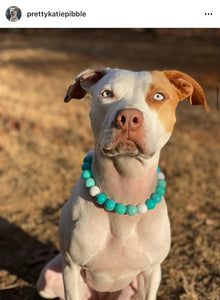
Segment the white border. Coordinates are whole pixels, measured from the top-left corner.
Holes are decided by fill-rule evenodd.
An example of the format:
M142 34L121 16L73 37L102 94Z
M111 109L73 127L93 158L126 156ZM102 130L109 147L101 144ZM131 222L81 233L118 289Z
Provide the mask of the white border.
M0 28L132 28L163 28L161 27L170 28L180 27L183 28L194 28L198 27L205 28L220 28L220 0L174 0L138 0L134 1L116 0L88 0L72 1L62 1L58 2L46 1L37 1L17 0L9 1L8 0L0 2ZM27 18L27 12L43 12L47 13L49 11L55 12L58 11L66 12L71 11L82 11L86 13L86 17L70 17L66 18L58 17L37 17ZM17 22L13 23L7 20L5 13L8 7L13 5L18 6L22 12L22 18Z

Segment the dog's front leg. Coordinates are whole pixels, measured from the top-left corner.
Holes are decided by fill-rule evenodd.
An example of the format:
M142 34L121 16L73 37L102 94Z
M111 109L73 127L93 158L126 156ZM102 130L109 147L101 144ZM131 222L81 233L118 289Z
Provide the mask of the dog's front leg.
M157 290L158 290L161 279L161 266L159 265L150 270L142 271L137 277L138 288L137 289L138 291L134 299L137 300L156 300L157 294Z
M63 276L64 284L65 296L65 300L81 300L83 299L82 294L82 279L80 273L81 268L71 262L72 263L66 263L63 259Z

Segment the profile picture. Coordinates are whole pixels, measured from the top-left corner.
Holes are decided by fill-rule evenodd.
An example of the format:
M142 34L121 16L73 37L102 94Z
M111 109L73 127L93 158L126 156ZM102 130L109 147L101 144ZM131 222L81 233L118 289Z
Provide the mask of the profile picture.
M6 11L6 16L9 21L14 22L18 22L16 21L20 20L21 16L21 11L18 7L14 6L9 7Z

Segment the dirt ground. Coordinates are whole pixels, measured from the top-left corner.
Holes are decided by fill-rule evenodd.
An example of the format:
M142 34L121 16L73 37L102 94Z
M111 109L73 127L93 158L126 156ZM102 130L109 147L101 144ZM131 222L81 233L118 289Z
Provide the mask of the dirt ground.
M81 161L87 151L93 148L93 143L88 115L89 100L75 101L65 104L63 100L67 88L77 74L87 68L104 66L125 68L133 70L176 69L184 72L195 78L205 90L207 101L211 109L209 114L205 113L202 107L192 106L186 100L180 103L177 110L177 122L172 137L161 153L160 165L166 174L167 182L167 190L166 199L172 227L172 246L169 256L162 265L163 271L162 281L158 295L159 300L220 300L219 201L220 195L220 108L217 110L217 98L216 85L220 86L220 29L163 29L151 30L109 29L33 30L0 30L0 299L33 300L41 299L35 291L35 283L43 265L58 252L59 247L57 235L58 223L61 208L69 196L80 171Z

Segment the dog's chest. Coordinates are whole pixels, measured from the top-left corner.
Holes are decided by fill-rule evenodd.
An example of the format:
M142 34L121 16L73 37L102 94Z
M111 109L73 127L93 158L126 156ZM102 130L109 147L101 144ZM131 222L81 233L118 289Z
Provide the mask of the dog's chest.
M90 221L86 227L82 219L82 228L79 223L74 230L72 238L71 255L74 258L75 262L83 268L95 271L105 271L114 270L114 272L136 272L147 268L161 261L167 253L169 248L169 224L162 217L159 225L156 219L153 226L159 226L156 235L151 224L145 220L140 221L138 217L137 218L128 216L119 216L116 218L107 218L104 210L104 214L96 215L95 219L90 218Z

